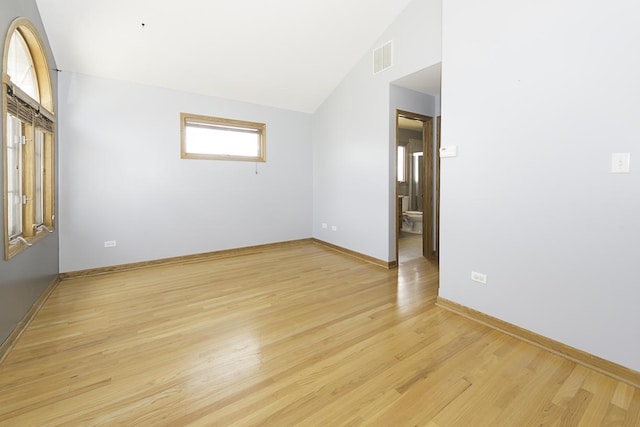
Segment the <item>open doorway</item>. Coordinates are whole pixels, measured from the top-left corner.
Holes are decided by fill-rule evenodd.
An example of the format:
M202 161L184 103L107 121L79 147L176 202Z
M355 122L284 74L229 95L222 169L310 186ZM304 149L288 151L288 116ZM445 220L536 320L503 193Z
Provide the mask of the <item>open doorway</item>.
M396 258L400 263L423 257L437 259L437 228L436 217L439 212L436 197L436 181L434 171L436 167L434 151L434 119L428 116L401 110L396 110L396 147L397 153L396 176L396 195L397 199L396 210L396 247L397 251Z

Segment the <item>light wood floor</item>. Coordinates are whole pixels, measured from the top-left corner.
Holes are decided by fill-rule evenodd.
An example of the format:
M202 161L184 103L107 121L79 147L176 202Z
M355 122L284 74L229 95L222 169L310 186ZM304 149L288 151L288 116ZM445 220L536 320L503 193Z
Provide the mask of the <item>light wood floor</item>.
M640 426L640 390L614 380L435 306L438 276L437 267L422 259L402 264L398 270L387 271L308 241L254 251L240 256L62 281L0 367L0 426L90 426L94 425L153 426L347 426L361 425L388 426Z
M414 234L400 231L398 238L398 260L400 264L408 261L412 261L418 258L423 258L423 234Z

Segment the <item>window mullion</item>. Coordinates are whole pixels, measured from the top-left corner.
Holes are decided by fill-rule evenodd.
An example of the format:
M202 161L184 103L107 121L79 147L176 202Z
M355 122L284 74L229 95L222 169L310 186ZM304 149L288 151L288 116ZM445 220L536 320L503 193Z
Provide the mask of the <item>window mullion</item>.
M23 166L22 170L23 190L24 201L23 204L23 233L24 237L32 237L35 233L33 225L35 221L34 201L35 199L35 142L34 144L35 137L34 126L31 124L24 124L24 133L26 142L23 146Z
M44 132L44 145L43 149L44 163L44 182L43 186L44 210L43 214L44 225L50 229L54 227L54 177L53 173L54 169L54 139L52 134L48 132Z

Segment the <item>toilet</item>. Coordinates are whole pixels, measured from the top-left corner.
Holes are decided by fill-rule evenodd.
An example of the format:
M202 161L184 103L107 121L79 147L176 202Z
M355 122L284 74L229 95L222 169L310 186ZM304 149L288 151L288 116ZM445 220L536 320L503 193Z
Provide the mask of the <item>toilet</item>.
M422 234L423 212L417 211L413 211L407 210L409 206L409 196L402 196L402 231L418 234Z
M404 211L403 214L403 226L402 230L406 231L411 233L422 234L423 212L417 211ZM405 224L409 227L404 226Z

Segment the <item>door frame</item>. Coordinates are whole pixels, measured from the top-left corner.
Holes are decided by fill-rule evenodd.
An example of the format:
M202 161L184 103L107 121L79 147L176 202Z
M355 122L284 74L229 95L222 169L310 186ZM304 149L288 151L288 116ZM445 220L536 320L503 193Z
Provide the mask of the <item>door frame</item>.
M433 247L434 237L434 175L433 124L433 117L398 109L396 110L395 128L396 126L395 152L397 157L397 148L399 145L399 118L402 117L422 121L423 125L422 133L423 145L423 163L425 174L423 185L423 207L427 205L428 209L423 208L423 256L432 259L437 259L437 254ZM394 171L395 189L394 200L396 208L396 213L395 217L396 225L396 262L399 263L399 237L402 205L399 199L399 186L397 178L397 160L394 164Z
M441 134L441 117L439 114L436 118L436 151L435 153L436 159L435 178L436 182L435 189L436 187L434 198L436 206L435 231L435 258L439 259L440 228L440 162Z

